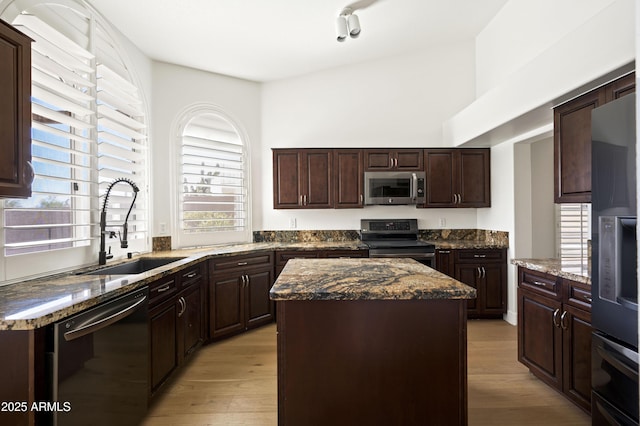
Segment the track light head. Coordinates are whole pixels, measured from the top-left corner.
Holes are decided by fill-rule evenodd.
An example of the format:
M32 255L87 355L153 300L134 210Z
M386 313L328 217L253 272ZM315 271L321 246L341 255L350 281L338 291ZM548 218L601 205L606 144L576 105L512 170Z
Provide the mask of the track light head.
M348 24L349 34L351 38L357 38L360 34L361 30L360 26L359 19L356 14L351 14L349 15L348 16Z
M342 15L339 15L336 21L337 42L343 42L345 41L348 34L349 34L347 20L346 16Z

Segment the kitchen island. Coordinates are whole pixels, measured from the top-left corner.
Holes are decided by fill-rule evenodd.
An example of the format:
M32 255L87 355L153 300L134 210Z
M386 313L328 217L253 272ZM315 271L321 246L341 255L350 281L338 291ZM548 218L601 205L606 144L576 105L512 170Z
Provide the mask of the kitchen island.
M467 394L466 301L477 296L474 289L411 259L292 259L286 266L270 292L271 298L277 302L278 354L278 425L387 425L391 424L414 425L467 425Z

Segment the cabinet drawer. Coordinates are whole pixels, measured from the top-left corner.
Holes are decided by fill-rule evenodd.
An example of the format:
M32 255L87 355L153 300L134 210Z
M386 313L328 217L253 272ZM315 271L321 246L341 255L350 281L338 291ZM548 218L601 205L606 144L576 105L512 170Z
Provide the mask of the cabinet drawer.
M178 288L177 276L174 274L153 282L149 286L149 305L154 306L166 300L170 297L177 292Z
M557 298L560 298L560 285L559 280L554 276L540 272L531 270L524 268L519 268L519 286L546 296Z
M203 276L203 272L204 262L202 262L192 267L179 272L180 278L180 288L186 288L201 281Z
M565 303L584 310L591 311L591 287L588 285L565 279L563 279L563 286L566 290Z
M232 270L236 268L242 268L272 265L273 259L273 255L272 251L267 253L257 254L242 256L223 257L221 258L212 260L213 270L220 271Z
M506 262L506 250L502 249L459 249L454 251L456 262L470 262L477 263L481 261L482 263L491 262Z
M288 260L296 258L316 258L320 257L320 251L293 251L280 251L276 252L276 262L277 266L284 266Z

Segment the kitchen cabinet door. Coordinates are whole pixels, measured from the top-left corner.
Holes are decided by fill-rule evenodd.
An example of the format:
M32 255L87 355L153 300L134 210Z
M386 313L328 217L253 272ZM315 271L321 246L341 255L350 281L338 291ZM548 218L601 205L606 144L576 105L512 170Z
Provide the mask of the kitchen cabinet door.
M435 259L436 269L441 272L451 277L455 277L454 262L454 258L453 251L448 249L446 250L437 249L435 255Z
M605 85L584 94L559 106L554 109L554 199L556 203L591 203L591 110L628 94L635 92L635 73L631 73Z
M274 282L272 269L263 269L263 270L248 272L245 276L245 289L246 317L245 319L246 329L250 329L265 324L272 322L274 318L274 302L270 300L269 292Z
M150 311L150 326L151 376L150 380L151 384L151 390L154 391L159 387L178 365L178 358L176 349L177 329L176 321L177 313L177 306L173 299L167 302Z
M561 326L563 330L563 391L567 397L587 411L591 411L591 349L592 337L591 317L590 313L565 304L563 313L561 317Z
M210 338L217 338L226 335L238 333L244 329L244 303L242 289L239 280L239 274L231 272L231 273L210 276Z
M490 184L490 151L487 149L461 149L457 151L459 156L458 165L458 207L491 207Z
M490 180L490 151L486 149L425 149L426 189L426 194L424 207L437 208L466 207L490 207L491 203Z
M194 351L204 341L203 312L203 305L202 288L200 283L195 283L182 291L178 301L178 329L179 333L178 340L178 345L179 363Z
M467 317L477 317L480 311L480 300L482 296L482 290L479 286L479 270L477 265L471 264L455 265L455 278L459 281L467 285L476 289L477 293L477 298L467 300Z
M423 149L367 149L364 151L365 159L365 171L420 171L424 170L423 153Z
M298 209L317 208L333 208L332 168L333 152L329 149L273 149L273 158L274 209L294 208Z
M0 153L0 197L27 198L31 196L31 186L34 176L31 162L31 39L0 19Z
M362 208L364 205L364 192L363 150L357 149L336 149L334 152L334 174L333 179L335 208Z
M518 360L524 364L539 378L558 390L562 390L562 344L562 329L558 326L562 309L562 301L541 296L530 291L518 288Z
M555 203L587 203L591 201L591 111L605 103L605 89L599 89L581 96L554 109L554 155Z

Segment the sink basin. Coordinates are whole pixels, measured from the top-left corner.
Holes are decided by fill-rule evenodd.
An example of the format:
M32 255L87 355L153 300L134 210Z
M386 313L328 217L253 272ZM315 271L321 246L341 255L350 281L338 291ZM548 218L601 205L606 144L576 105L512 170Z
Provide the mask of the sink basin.
M172 257L168 258L150 257L142 257L135 260L125 263L108 267L104 267L87 273L84 275L125 275L140 274L159 267L184 259L184 257Z

